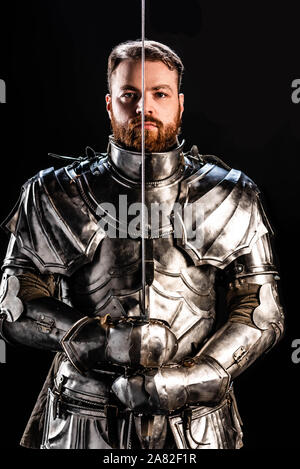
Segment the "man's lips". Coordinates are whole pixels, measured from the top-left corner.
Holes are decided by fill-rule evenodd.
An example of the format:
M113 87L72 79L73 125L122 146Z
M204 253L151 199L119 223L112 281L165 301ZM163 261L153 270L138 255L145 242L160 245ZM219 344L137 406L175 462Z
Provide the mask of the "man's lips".
M147 120L144 124L144 128L157 128L157 125L154 123L149 121L148 123ZM141 127L142 125L141 123L137 125L137 127Z

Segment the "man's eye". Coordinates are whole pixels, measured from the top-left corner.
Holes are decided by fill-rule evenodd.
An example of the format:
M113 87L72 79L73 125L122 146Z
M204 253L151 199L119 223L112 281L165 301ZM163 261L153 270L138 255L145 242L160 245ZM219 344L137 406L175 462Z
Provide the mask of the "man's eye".
M136 94L132 92L128 92L126 93L125 93L121 96L127 98L129 99L134 98L135 98Z
M158 92L157 91L156 96L160 98L164 98L168 96L166 93L162 92Z

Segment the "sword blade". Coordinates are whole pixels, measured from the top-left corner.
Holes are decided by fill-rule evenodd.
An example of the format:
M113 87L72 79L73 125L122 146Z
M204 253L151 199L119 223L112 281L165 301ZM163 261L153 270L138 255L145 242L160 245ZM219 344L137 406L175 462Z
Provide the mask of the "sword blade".
M142 209L141 218L142 216L141 225L141 238L142 260L142 313L143 319L149 319L148 314L148 309L146 305L146 273L145 250L145 238L146 234L145 230L146 226L145 219L145 155L145 131L144 127L145 119L145 49L144 45L145 39L145 0L141 0L141 27L142 49L141 65L142 69L142 130L141 167L141 195Z

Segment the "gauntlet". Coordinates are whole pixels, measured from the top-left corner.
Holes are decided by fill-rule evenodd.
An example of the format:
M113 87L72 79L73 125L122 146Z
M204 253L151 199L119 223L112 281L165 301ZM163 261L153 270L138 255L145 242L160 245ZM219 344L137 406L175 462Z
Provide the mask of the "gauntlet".
M113 384L112 389L121 402L132 411L145 414L166 413L172 412L189 404L200 404L213 405L219 402L226 392L230 383L230 375L213 359L207 356L204 356L187 361L183 365L163 366L156 370L147 371L142 374L138 374L129 378L125 377L119 377Z

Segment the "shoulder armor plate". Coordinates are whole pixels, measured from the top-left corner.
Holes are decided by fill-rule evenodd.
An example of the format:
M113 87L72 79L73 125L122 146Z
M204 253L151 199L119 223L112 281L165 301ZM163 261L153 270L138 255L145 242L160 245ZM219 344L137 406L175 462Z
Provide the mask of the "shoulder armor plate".
M81 164L74 172L74 164L54 171L53 167L42 171L23 186L19 202L13 212L4 223L6 228L15 236L20 252L32 261L41 273L59 273L70 276L82 265L92 261L95 251L106 234L98 220L96 208L105 200L115 203L119 190L114 186L121 184L121 192L129 193L128 202L137 201L139 188L130 188L116 180L111 184L111 176L103 164L97 164L96 170L89 164ZM178 198L177 182L173 184L166 194L163 186L159 197L165 200L168 194L170 203L176 199L184 210L186 206L192 207L192 219L188 217L181 218L181 230L180 237L175 236L178 245L189 253L196 265L209 264L222 268L241 255L251 252L252 247L260 237L268 231L265 225L258 198L258 190L253 182L240 171L223 167L208 162L193 170L193 174L186 172L187 177L180 182L180 193ZM149 198L151 194L156 196L157 188L149 188ZM196 236L191 233L196 226ZM97 192L95 201L92 193Z
M73 181L68 173L68 167L55 170L51 168L44 170L24 184L19 201L13 212L4 223L5 228L15 235L21 253L27 256L34 263L41 273L52 272L60 273L69 276L82 265L91 261L98 245L105 236L103 230L97 223L96 219L82 199L75 184L69 184Z
M179 200L182 208L183 218L181 216L182 236L177 239L178 245L185 249L193 259L196 265L210 264L222 269L239 256L251 252L252 247L261 236L268 232L263 220L258 197L259 192L255 184L241 171L233 169L229 170L211 163L207 163L195 173L181 183L181 192ZM185 209L189 206L191 215L185 218Z

